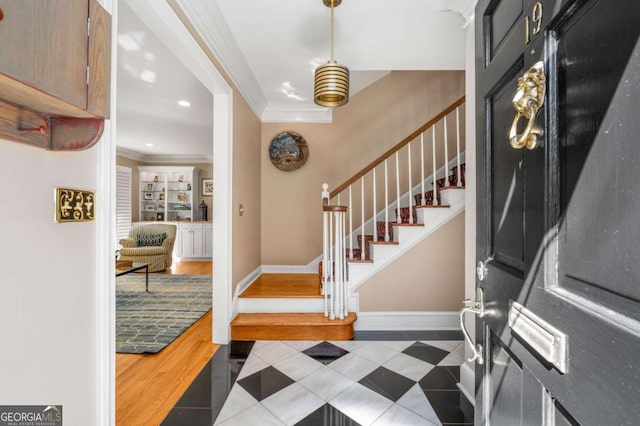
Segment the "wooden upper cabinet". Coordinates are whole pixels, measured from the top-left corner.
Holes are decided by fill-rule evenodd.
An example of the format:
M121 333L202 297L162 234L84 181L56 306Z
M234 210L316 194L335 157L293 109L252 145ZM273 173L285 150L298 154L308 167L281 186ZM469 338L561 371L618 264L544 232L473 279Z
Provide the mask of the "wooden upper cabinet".
M0 0L0 137L53 150L84 150L96 143L102 133L105 118L109 118L110 103L111 33L111 17L96 0Z
M51 116L60 115L76 117L108 117L109 108L110 62L110 15L94 0L0 0L0 7L3 17L0 23L0 98Z

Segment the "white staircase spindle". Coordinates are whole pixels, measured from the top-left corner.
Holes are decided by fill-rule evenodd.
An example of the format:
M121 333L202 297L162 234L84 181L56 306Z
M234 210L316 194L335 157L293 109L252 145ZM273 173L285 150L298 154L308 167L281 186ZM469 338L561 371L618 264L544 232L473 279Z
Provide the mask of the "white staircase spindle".
M329 224L330 245L331 243L330 252L330 275L331 279L330 286L330 309L329 316L331 320L335 319L335 277L335 243L336 245L335 236L334 216L332 212L331 217Z
M445 115L444 120L444 154L445 160L444 165L445 173L444 171L445 183L445 187L446 187L450 186L448 176L448 171L449 173L448 166L448 135L447 122L447 118Z
M456 142L457 154L456 159L457 157L457 187L462 187L461 175L460 152L460 131L459 116L459 112L460 106L456 110L456 131L457 137Z
M390 241L389 232L389 215L388 208L389 210L388 191L388 170L387 159L385 159L384 164L385 187L385 241L388 242Z
M397 197L396 204L396 212L397 220L396 218L397 223L401 223L402 222L400 212L400 183L399 160L399 155L397 150L395 154L396 172L396 189Z
M348 316L348 308L347 289L348 281L347 274L347 270L346 257L343 256L342 269L342 280L343 302L343 317ZM343 230L345 226L345 222L346 218L344 213L342 213L342 218Z
M376 172L375 167L372 172L373 184L373 195L372 199L373 203L373 241L377 241L378 239L377 228L377 222L376 213L377 209L376 202Z
M432 182L433 188L433 206L439 205L437 195L437 184L436 165L436 161L435 138L435 124L432 128L432 153L433 175Z
M349 202L348 206L349 212L349 248L350 246L349 253L350 251L349 259L353 260L353 232L352 201L352 185L349 185Z
M322 269L323 275L322 288L322 292L324 296L324 316L328 317L329 314L328 309L328 300L329 292L327 287L328 281L328 253L329 249L328 242L328 230L329 212L323 211L323 265Z
M342 264L340 260L341 240L340 236L341 234L341 223L340 212L334 212L335 230L335 261L336 287L335 310L338 317L340 317L341 313L340 303L341 301L341 272Z
M413 214L412 185L412 164L411 145L410 141L407 146L408 148L408 177L409 187L408 191L409 203L409 224L414 222Z
M425 205L425 180L424 157L424 131L420 136L421 161L421 186L420 205Z
M365 211L364 198L364 175L361 179L361 248L360 246L361 252L361 260L365 260L365 249L366 245L365 234L365 216L364 209Z

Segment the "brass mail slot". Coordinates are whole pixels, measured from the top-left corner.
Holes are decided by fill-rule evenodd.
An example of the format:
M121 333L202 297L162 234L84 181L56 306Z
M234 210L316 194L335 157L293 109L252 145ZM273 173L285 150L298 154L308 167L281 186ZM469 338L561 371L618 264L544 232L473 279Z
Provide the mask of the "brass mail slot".
M562 373L567 373L568 369L567 351L568 347L568 336L536 315L532 312L517 302L511 301L508 317L508 323L511 329L518 335L543 358L552 364L556 369Z

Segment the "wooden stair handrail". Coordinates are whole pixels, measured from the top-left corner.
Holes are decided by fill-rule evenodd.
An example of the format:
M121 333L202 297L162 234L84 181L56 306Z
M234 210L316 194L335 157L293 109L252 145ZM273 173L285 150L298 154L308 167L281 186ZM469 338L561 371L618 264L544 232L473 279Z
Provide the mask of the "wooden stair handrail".
M465 97L463 96L457 100L437 115L387 151L356 174L330 192L330 198L333 198L346 189L352 184L365 175L392 155L397 151L405 146L419 135L434 125L465 102Z

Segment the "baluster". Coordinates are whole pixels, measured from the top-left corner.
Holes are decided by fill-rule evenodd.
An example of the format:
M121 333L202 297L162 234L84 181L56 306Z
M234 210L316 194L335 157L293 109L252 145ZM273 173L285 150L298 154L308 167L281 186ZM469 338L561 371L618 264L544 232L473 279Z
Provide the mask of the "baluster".
M343 301L343 317L348 315L348 309L347 288L348 283L347 274L347 270L346 257L343 261L342 276ZM343 212L342 216L343 224L343 229L345 224L345 216Z
M425 180L424 157L424 132L419 136L421 136L420 140L421 156L421 194L420 201L421 199L420 205L425 205Z
M448 166L448 139L447 134L448 136L447 122L447 118L445 115L444 120L444 150L445 160L444 165L445 173L445 187L451 186L450 185L448 175L449 171Z
M397 220L396 218L397 223L401 223L402 222L400 212L400 184L399 161L399 155L397 150L395 154L396 170L396 187L397 191L396 210Z
M338 286L339 293L338 302L338 313L340 320L344 319L343 297L344 291L344 272L343 268L344 248L344 230L343 226L344 222L344 212L338 212L336 216L337 226L338 229L337 236L339 248L339 253L343 253L339 256L338 267Z
M373 178L373 198L372 196L373 204L373 241L377 241L378 239L377 228L377 219L376 214L377 210L376 195L376 171L374 167L372 176Z
M349 255L350 260L353 260L353 228L352 207L352 185L349 185L349 237L350 257Z
M361 179L361 248L361 260L365 260L365 250L366 246L365 233L365 222L364 218L365 216L364 212L365 208L364 201L364 175Z
M408 148L408 176L409 188L408 192L409 198L409 223L414 223L413 215L412 184L412 164L411 145L410 141L407 146Z
M435 139L435 123L432 129L432 152L433 174L433 205L439 205L437 195L437 185L436 162Z
M388 208L389 210L388 193L388 170L387 159L385 159L384 164L385 187L385 241L388 242L390 241L389 232L389 215Z
M460 187L462 186L461 175L460 152L460 136L459 113L459 109L461 107L456 108L456 131L457 137L456 141L457 153L457 186Z
M335 302L335 275L334 252L335 248L334 233L333 218L333 214L331 214L331 218L329 221L329 227L330 249L329 254L330 267L329 265L331 281L330 282L330 309L329 316L331 320L335 319L335 312L334 308Z
M323 269L322 267L323 275L322 290L324 297L324 316L328 317L329 314L328 309L328 297L329 293L327 288L328 278L328 253L329 249L328 244L328 229L329 212L323 211Z

